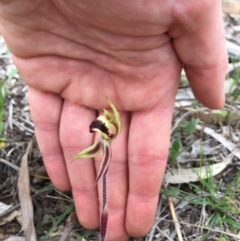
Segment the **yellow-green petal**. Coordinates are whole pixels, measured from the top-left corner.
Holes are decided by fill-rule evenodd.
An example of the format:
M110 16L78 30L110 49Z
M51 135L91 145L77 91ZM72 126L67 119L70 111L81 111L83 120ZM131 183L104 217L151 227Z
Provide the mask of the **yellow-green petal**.
M74 154L74 158L73 162L74 161L79 158L89 158L96 157L98 155L102 148L102 140L100 139L99 141L95 143L91 146L85 149L79 153L75 155Z
M117 109L113 103L107 98L109 104L113 111L115 118L114 117L114 122L117 126L117 133L116 137L121 131L122 127L121 122L120 115Z

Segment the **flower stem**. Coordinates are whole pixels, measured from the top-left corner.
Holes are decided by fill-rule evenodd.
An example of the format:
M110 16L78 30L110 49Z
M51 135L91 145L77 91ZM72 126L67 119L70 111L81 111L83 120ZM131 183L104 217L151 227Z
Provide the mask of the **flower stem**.
M108 221L108 214L107 195L107 178L108 172L109 162L111 158L112 153L111 152L111 147L109 142L105 142L104 149L104 159L105 159L103 163L105 163L106 166L102 176L102 203L103 201L102 207L102 211L100 225L100 233L101 241L106 241L106 236Z
M106 236L108 220L108 215L107 198L107 169L106 171L103 175L102 179L103 189L103 207L101 216L100 229L100 233L101 241L106 241Z
M102 193L103 197L103 209L104 211L104 207L107 203L107 175L108 169L105 174L103 176L103 181L102 179L103 184L102 182L103 186L103 195Z

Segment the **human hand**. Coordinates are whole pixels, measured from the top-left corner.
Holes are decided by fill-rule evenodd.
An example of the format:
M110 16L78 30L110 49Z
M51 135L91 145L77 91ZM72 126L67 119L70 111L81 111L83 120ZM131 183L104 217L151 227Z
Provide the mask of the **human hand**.
M199 1L141 1L137 0L129 2L119 1L93 1L55 0L49 1L31 0L0 0L0 31L13 54L14 61L22 77L29 86L29 101L38 143L49 175L54 185L61 190L72 190L79 220L83 226L90 229L98 227L99 215L98 195L101 199L101 189L95 185L95 178L101 159L84 159L72 164L72 156L94 142L94 136L88 133L89 125L102 109L108 107L106 96L116 105L121 114L123 128L121 134L112 144L113 155L109 171L109 213L108 240L125 241L130 236L141 236L146 234L151 227L157 206L159 192L165 169L168 152L172 113L175 95L178 87L181 69L184 67L196 98L205 105L211 108L222 108L224 101L223 87L227 60L221 11L221 1L207 0Z

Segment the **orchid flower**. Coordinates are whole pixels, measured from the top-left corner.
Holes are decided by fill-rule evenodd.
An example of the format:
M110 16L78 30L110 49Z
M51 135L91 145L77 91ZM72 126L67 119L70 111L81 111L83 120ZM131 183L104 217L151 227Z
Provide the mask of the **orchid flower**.
M119 113L114 104L107 98L108 103L112 109L112 113L105 109L103 111L103 115L101 115L95 120L91 123L89 128L91 133L96 132L100 132L101 136L99 140L91 146L82 151L74 156L74 161L79 158L87 158L96 157L103 150L103 157L99 171L97 175L96 182L98 182L100 178L102 178L103 192L103 205L100 223L100 235L101 241L106 241L106 237L108 216L107 195L107 177L108 169L111 158L111 141L117 137L121 131L121 122Z

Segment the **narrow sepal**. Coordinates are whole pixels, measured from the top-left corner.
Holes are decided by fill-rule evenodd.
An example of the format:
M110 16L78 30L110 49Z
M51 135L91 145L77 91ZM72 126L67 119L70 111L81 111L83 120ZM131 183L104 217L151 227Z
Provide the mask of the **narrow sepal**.
M95 143L91 146L85 149L79 153L75 155L74 154L74 158L73 162L74 161L79 158L87 158L96 157L98 155L102 148L102 140L100 139L99 141Z
M102 176L102 175L106 173L108 169L111 157L111 150L110 143L108 141L104 140L102 141L103 157L101 164L96 180L97 183L98 181Z
M107 118L109 122L114 122L114 117L112 113L105 109L103 109L104 116L106 116L106 118Z
M116 137L121 131L122 127L120 115L117 109L114 104L110 101L110 98L109 100L107 96L107 100L109 104L112 109L115 116L115 123L117 126L117 133Z

